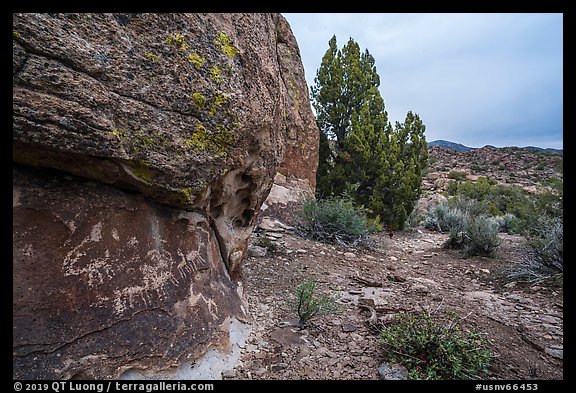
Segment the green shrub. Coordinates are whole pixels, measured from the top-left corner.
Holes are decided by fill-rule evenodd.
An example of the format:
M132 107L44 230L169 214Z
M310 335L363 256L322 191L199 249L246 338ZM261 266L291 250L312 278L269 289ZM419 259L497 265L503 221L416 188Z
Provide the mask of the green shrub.
M524 281L531 283L536 283L554 277L561 277L563 273L563 219L560 217L543 217L538 220L537 224L530 232L527 238L527 244L525 256L519 261L510 267L507 278L511 280Z
M533 257L542 265L546 267L560 272L563 271L563 217L552 218L544 217L539 220L538 224L532 231L528 238L528 244L531 249Z
M306 201L303 207L303 218L304 222L299 228L299 233L314 240L318 240L330 243L344 245L346 246L367 244L369 240L369 234L376 230L379 223L376 221L372 222L368 220L363 209L356 207L350 199L346 198L329 197L329 198L318 200L310 200Z
M458 185L458 193L472 199L483 200L488 194L492 186L497 185L497 181L493 179L489 179L484 176L479 176L475 182L469 181L463 182Z
M446 192L448 196L453 196L457 194L458 190L458 182L457 182L454 180L449 180Z
M449 217L448 224L449 238L444 245L445 248L452 248L459 249L463 248L465 239L464 234L468 224L469 220L469 216L460 210L452 210L452 213Z
M257 246L264 248L269 252L275 252L277 249L277 244L273 241L266 237L262 236L258 236L255 240L254 244Z
M484 214L488 214L490 207L486 201L482 200L478 200L472 199L463 195L458 195L451 198L448 202L448 206L454 210L458 210L467 215L472 217Z
M506 214L493 217L495 221L498 225L498 231L502 233L514 233L513 229L517 220L517 219L513 214L507 213Z
M307 278L296 288L296 299L293 305L293 309L297 312L299 319L299 324L300 328L304 328L311 319L317 316L325 315L337 312L337 297L327 294L318 295L316 292L317 283L311 278Z
M383 329L380 335L379 342L383 349L384 355L389 363L399 363L408 368L410 379L479 379L487 374L490 360L492 355L486 344L486 340L477 332L464 332L456 318L443 324L433 320L428 312L424 311L418 314L400 314L389 327Z
M446 231L447 227L445 223L448 212L448 206L444 203L441 202L435 206L425 214L423 222L424 227L428 229L433 230L440 232Z
M453 230L461 225L465 215L458 209L451 208L445 203L441 202L435 206L432 210L428 211L425 216L423 222L424 226L428 229L435 230L441 232L445 232Z
M498 232L499 225L495 220L490 217L482 215L470 219L465 227L463 246L464 250L467 255L492 256L500 243Z
M466 174L465 172L455 171L450 171L448 174L448 178L451 179L457 180L458 181L462 181L466 179Z
M424 216L421 210L417 207L415 207L410 214L407 219L405 223L405 229L408 229L417 227L423 224Z

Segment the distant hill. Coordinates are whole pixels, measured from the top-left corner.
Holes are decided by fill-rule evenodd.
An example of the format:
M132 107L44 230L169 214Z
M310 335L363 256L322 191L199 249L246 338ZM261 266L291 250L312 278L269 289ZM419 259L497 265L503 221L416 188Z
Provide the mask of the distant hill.
M466 152L478 149L470 147L457 143L444 140L435 140L428 143L428 147L432 147L436 146L440 147L445 148L459 152ZM543 148L538 147L530 146L518 148L537 152L541 152L551 154L563 155L563 149ZM491 145L487 145L483 148L503 149L502 148L498 148Z
M563 149L543 148L531 146L526 146L528 147L524 147L524 149L535 151L538 151L551 154L557 154L563 156Z
M460 152L466 152L476 149L474 148L468 147L461 144L456 143L444 140L435 140L428 143L428 147L432 147L436 146L449 149Z

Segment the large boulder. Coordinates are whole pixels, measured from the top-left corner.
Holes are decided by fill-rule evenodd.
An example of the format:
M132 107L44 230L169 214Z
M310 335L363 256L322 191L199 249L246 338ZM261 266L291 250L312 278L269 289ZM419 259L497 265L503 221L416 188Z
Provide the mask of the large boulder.
M319 131L313 114L310 108L309 93L305 80L305 76L296 41L287 22L281 18L277 27L279 62L281 73L291 102L294 107L284 114L288 125L287 132L286 148L271 190L262 208L261 217L273 217L288 223L295 224L300 221L300 215L303 205L306 200L314 197L319 149Z
M302 151L310 157L318 153L302 144L317 137L300 135L316 131L308 101L303 95L307 90L296 42L284 17L275 14L13 14L13 132L14 188L13 209L14 297L13 378L65 378L78 377L117 378L127 371L149 373L172 370L197 359L210 348L231 349L230 334L246 316L241 284L241 264L254 223L286 153ZM313 180L316 161L309 161L301 173Z

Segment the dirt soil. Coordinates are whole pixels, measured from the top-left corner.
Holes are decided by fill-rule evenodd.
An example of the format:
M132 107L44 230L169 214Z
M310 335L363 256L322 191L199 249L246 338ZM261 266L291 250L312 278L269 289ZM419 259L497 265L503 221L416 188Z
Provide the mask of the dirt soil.
M353 249L329 245L301 238L292 232L278 229L268 233L277 245L277 250L262 257L247 257L244 267L245 290L253 320L253 331L241 350L241 358L237 367L222 377L237 379L382 379L377 369L387 358L377 342L377 327L389 324L395 314L426 309L437 316L455 313L461 317L463 328L483 332L494 355L486 379L523 380L563 379L563 294L561 286L527 286L520 283L506 286L501 272L514 261L521 257L523 237L501 234L503 240L494 258L475 257L466 258L458 251L441 248L448 235L429 231L423 228L394 232L392 238L386 233L374 237L375 245L372 249ZM303 277L312 277L318 282L320 291L340 294L339 313L316 318L306 329L298 330L297 315L288 304ZM358 305L370 305L377 313L377 325L366 321L372 316L369 309ZM252 242L263 233L254 233Z

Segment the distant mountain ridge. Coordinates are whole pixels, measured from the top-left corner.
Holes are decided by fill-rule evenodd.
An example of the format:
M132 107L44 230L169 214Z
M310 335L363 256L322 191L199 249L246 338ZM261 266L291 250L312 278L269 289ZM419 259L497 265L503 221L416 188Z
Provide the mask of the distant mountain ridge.
M445 148L459 152L466 152L478 149L478 148L469 147L461 144L449 141L443 140L435 140L427 143L430 148L436 146L440 147ZM538 151L546 153L553 154L563 155L563 149L543 148L532 146L525 146L518 149L524 149L534 151ZM498 149L502 149L489 145L483 146ZM502 147L505 148L519 148L514 146L510 146L508 147Z
M461 144L444 140L435 140L428 143L428 147L432 147L436 146L449 149L460 152L466 152L476 149Z

